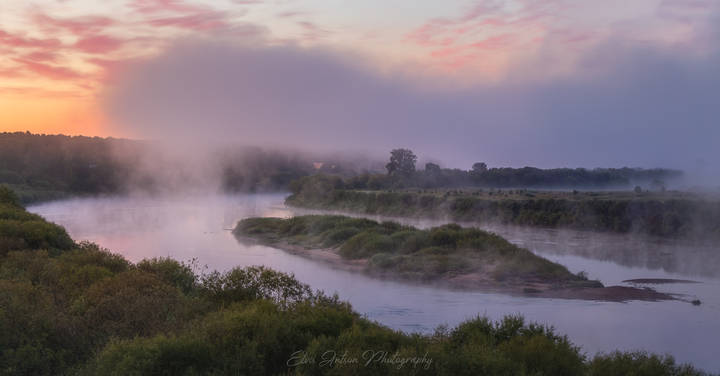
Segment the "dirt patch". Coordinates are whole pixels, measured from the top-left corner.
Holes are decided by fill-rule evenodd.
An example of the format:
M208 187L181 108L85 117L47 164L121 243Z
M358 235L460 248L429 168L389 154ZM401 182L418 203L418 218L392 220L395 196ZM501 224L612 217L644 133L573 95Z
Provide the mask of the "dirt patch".
M634 279L624 280L623 283L646 284L663 284L684 283L701 283L701 282L690 280L675 279L653 278L642 278L638 279Z
M608 286L610 287L587 288L574 288L554 289L548 290L538 294L538 296L550 298L577 299L590 300L623 302L632 300L651 301L677 300L674 296L647 288L639 288L623 286Z

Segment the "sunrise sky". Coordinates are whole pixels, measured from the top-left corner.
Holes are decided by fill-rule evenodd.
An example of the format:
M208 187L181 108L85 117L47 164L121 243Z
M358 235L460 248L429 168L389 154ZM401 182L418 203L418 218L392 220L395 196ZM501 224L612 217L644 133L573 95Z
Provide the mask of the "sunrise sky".
M573 70L584 51L616 37L641 43L701 48L706 41L701 34L714 5L712 0L648 0L564 1L371 0L355 1L305 0L49 0L43 1L1 0L0 5L0 130L97 135L117 135L123 131L108 126L109 119L100 103L104 92L112 85L114 75L132 62L162 55L169 47L188 38L210 38L214 40L252 40L258 44L333 48L358 55L373 69L385 72L401 72L418 80L430 78L465 84L475 82L492 82L512 76L533 75L524 66L540 55L552 56L541 70L545 77Z

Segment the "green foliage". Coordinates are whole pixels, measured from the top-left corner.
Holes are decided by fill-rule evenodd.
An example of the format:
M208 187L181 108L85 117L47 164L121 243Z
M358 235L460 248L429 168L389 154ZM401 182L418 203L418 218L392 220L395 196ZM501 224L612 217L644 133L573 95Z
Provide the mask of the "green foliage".
M448 217L453 220L487 222L557 228L563 227L586 230L618 232L622 233L635 232L668 237L689 237L720 236L720 201L674 192L658 192L646 195L638 195L626 192L605 192L601 195L593 192L578 193L554 191L529 193L523 190L497 191L475 191L466 193L456 190L426 191L422 190L388 191L366 191L346 190L356 187L334 188L326 186L322 193L308 196L302 188L303 184L313 185L314 176L298 182L298 191L286 199L286 203L295 206L379 215L440 218Z
M188 294L195 290L197 286L198 279L190 265L168 258L154 258L140 261L137 265L137 269L145 272L154 274L167 283L177 288L184 293Z
M20 204L19 198L15 192L4 184L0 185L0 204L18 207Z
M0 203L0 256L11 250L30 249L45 249L57 252L68 250L73 247L74 243L63 227L47 222L37 215L29 213L18 204L11 191L4 187L0 187L0 193L3 197Z
M297 281L293 276L260 266L254 266L246 268L235 268L225 273L213 272L202 278L202 284L201 288L203 296L215 303L221 305L229 305L235 302L249 301L263 299L271 300L279 304L294 303L314 298L312 291L308 286Z
M130 338L137 336L145 336L169 330L181 326L187 317L184 308L187 300L178 289L166 283L155 275L137 270L131 270L100 281L90 286L80 298L72 306L73 313L80 315L84 323L92 329L98 336L100 340L105 340L111 337Z
M410 177L415 171L415 165L417 158L411 150L401 148L392 150L390 159L386 167L388 175L399 175L405 177Z
M366 230L354 236L340 246L338 253L344 258L355 259L367 258L377 253L386 252L393 252L396 244L390 236L375 232Z
M426 230L421 230L393 222L377 222L369 220L332 215L312 215L294 217L289 219L269 218L250 218L240 221L233 232L238 236L254 238L267 243L284 242L310 248L333 246L343 259L368 259L368 271L405 279L430 280L475 272L488 273L498 281L517 281L533 278L559 284L581 280L579 276L570 273L566 268L535 255L527 250L515 246L499 236L477 229L460 227L454 223Z
M703 373L688 365L677 365L671 356L661 356L640 351L630 352L621 352L617 351L609 354L600 354L594 357L589 365L590 372L587 373L592 376L609 375L657 376L684 376L701 375Z

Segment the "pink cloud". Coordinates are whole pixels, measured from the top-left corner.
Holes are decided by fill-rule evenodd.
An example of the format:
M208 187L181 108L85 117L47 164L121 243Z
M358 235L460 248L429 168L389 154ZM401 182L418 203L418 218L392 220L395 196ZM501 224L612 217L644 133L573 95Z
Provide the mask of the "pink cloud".
M225 19L225 14L221 12L213 12L215 11L195 14L169 17L153 19L148 21L148 24L158 27L169 26L185 29L203 31L225 28L229 26Z
M287 11L283 12L277 13L277 17L284 18L289 18L307 14L307 12L299 11Z
M124 44L123 40L108 36L100 35L93 36L82 38L77 41L74 46L77 49L83 52L92 53L107 53L119 49Z
M512 34L497 35L499 36L490 37L480 41L469 44L468 46L475 49L484 50L490 50L508 47L510 45L515 41L516 37Z
M323 29L314 23L307 21L300 21L296 23L304 30L303 37L305 40L314 41L326 36L331 33L327 30Z
M14 61L22 65L26 70L41 76L57 80L73 80L82 78L85 76L69 68L42 63L20 58L15 58Z
M18 69L8 68L0 68L0 77L11 78L17 78L25 76L25 73Z
M227 14L207 6L191 4L180 0L133 0L127 5L140 13L155 17L146 21L147 24L156 27L166 27L166 26L192 30L203 31L227 28L230 26L227 20Z
M123 68L124 68L133 62L135 60L129 59L119 59L115 60L99 58L91 58L86 60L87 62L95 65L102 69L100 76L100 80L106 83L112 83L116 81L115 78L119 73L123 72Z
M49 62L53 62L57 60L58 54L52 51L35 51L22 56L26 59L34 61Z
M0 93L4 93L16 95L23 95L31 97L43 97L47 98L62 97L72 97L74 98L87 96L84 94L76 91L60 90L50 90L41 88L31 87L0 87Z
M10 34L0 29L0 46L2 46L32 48L56 48L61 46L62 44L60 40L56 38L41 39L33 38L28 38L15 34Z
M209 9L206 7L190 4L180 0L133 0L128 3L128 6L137 11L144 14L151 14L168 12L188 14L189 13L195 13L204 12Z
M557 20L557 15L564 10L563 0L552 0L540 2L529 0L519 0L519 7L508 8L498 1L485 0L469 8L456 17L432 19L422 24L405 35L405 40L418 46L430 49L429 56L445 67L458 67L476 59L482 51L510 49L525 45L535 39ZM576 38L574 43L579 43L582 39Z
M43 28L65 29L76 35L98 32L105 28L116 24L117 22L111 18L99 16L89 16L70 19L62 19L54 18L46 14L39 12L32 15L32 18L35 24Z

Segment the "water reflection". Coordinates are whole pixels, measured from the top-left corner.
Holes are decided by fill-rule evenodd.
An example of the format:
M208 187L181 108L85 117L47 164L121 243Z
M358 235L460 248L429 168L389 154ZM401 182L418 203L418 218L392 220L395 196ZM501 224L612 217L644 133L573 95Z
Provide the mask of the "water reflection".
M619 349L642 349L659 353L669 353L711 371L720 371L717 350L720 346L720 281L713 278L697 278L703 283L662 286L663 290L699 298L704 304L696 306L681 302L644 302L614 303L515 297L488 293L454 291L369 278L361 274L341 271L265 246L239 244L228 230L241 218L252 216L288 217L297 211L284 208L282 195L151 198L115 198L68 200L33 206L30 210L66 227L74 239L94 241L134 261L149 257L168 256L181 260L196 258L210 269L226 270L232 267L263 264L282 271L293 273L302 281L330 293L336 292L359 312L390 327L407 331L429 332L441 324L455 325L478 314L500 319L503 315L520 313L530 320L552 325L589 353ZM718 265L716 257L690 248L659 247L653 243L626 245L622 239L604 235L517 228L492 228L515 242L562 263L574 271L582 270L610 285L631 278L686 278L690 275L718 276L711 268ZM410 222L415 225L426 226L437 224L428 221Z
M720 244L709 242L690 242L682 240L665 239L637 234L598 233L586 231L550 229L533 227L512 226L474 222L459 222L463 226L476 227L497 233L514 243L542 255L573 256L609 262L629 267L637 267L694 277L720 278ZM341 213L337 212L292 208L293 215L309 214L334 213L369 218L377 220L391 220L422 228L432 227L451 222L448 218L435 220Z

